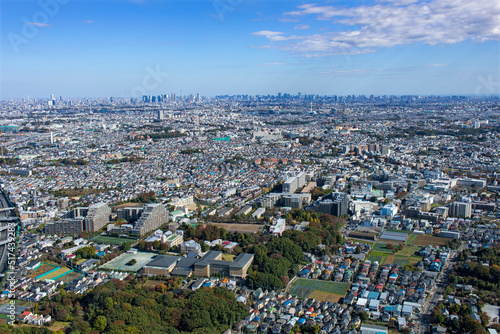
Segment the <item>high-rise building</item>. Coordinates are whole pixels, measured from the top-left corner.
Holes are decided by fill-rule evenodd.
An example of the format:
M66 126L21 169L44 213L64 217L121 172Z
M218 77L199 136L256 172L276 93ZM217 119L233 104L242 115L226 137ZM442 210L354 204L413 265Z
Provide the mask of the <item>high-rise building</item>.
M453 217L466 218L470 218L471 216L471 203L459 202L455 202L450 204L449 215Z
M46 225L44 232L48 234L69 234L76 235L82 232L97 232L108 223L111 213L111 208L105 203L98 203L92 204L88 207L79 207L74 209L66 214L65 218L55 222Z
M166 209L164 205L156 203L157 204L147 204L144 209L139 219L135 224L131 232L136 235L143 235L158 228L164 224L168 222L169 213Z
M283 183L282 187L282 191L285 193L294 193L298 188L298 178L296 177L290 177Z
M390 150L389 145L381 145L380 148L381 155L390 155Z
M329 195L320 201L315 202L312 207L315 211L333 215L334 216L342 216L348 213L348 207L349 201L347 196L345 193L337 192Z
M117 220L125 220L130 223L134 222L138 220L143 210L143 207L125 207L117 210Z

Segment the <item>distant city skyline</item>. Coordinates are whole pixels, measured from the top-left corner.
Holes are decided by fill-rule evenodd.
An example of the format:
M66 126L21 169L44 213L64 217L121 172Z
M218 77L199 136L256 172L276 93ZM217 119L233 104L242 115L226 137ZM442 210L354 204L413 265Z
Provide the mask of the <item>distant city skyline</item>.
M172 94L212 96L219 95L276 95L280 93L334 95L500 95L500 4L493 0L480 0L475 2L443 0L417 1L409 0L300 2L296 1L257 1L253 2L220 0L206 1L105 1L0 1L0 24L2 38L0 46L0 98L47 98L52 94L67 98L90 97L140 97L144 95Z

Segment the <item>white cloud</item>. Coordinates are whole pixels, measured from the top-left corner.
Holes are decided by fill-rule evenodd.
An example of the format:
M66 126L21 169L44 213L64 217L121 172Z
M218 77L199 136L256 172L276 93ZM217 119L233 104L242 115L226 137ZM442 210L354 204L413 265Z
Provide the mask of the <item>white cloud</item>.
M279 18L278 21L283 22L299 22L299 19L283 18Z
M36 22L27 22L28 25L31 25L39 27L51 27L52 25L44 23Z
M268 47L281 49L296 53L303 53L309 56L321 56L335 54L355 54L372 52L379 48L386 48L398 45L420 43L432 45L441 44L452 44L467 40L471 40L480 42L500 39L500 2L496 0L434 0L419 2L415 0L383 0L373 5L346 8L313 4L306 4L298 6L298 10L284 13L285 20L289 18L293 19L309 15L315 16L317 20L329 20L342 30L329 31L307 36L288 36L283 32L273 35L260 34L268 39L271 43Z
M295 26L294 29L297 30L301 30L310 29L310 26L308 25L303 24L299 24Z
M252 33L253 35L258 36L264 36L273 42L286 41L288 40L299 39L300 37L292 35L287 37L283 36L283 32L269 31L267 31L263 30L265 31L260 31Z
M86 20L82 22L86 23L91 24L96 22L92 20Z

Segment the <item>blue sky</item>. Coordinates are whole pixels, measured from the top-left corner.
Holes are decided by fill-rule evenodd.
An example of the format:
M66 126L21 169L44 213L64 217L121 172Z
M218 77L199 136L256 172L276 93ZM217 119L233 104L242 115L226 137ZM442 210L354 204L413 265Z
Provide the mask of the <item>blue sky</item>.
M198 1L194 0L162 1L156 0L112 1L44 0L38 1L0 0L1 58L0 97L5 98L61 96L76 97L138 96L144 92L151 94L165 93L214 95L221 94L275 94L279 92L334 95L359 94L414 94L429 95L470 94L500 94L500 3L495 0L432 0L426 1L404 0L300 2L283 0L255 1L229 0Z

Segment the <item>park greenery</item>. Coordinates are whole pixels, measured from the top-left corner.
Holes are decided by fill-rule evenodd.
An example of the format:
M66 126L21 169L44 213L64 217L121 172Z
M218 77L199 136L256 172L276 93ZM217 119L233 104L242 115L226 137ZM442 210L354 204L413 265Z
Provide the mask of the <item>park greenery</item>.
M287 217L288 220L299 222L306 221L310 223L304 231L285 231L282 236L289 238L302 248L303 252L312 252L318 255L331 254L336 253L338 246L343 243L343 239L339 231L345 221L344 219L327 214L323 214L312 211L305 211L301 209L291 210ZM324 249L317 249L317 245L324 245Z
M459 253L458 260L454 266L444 293L447 295L454 295L460 298L470 298L477 299L477 303L475 303L480 320L475 320L472 316L474 311L470 303L455 304L451 304L447 307L441 303L434 308L431 314L431 322L437 324L447 327L449 332L458 333L486 333L485 329L488 325L490 320L488 315L482 312L482 308L485 303L499 305L500 301L500 288L498 282L500 282L500 245L496 245L491 247L484 247L474 251L467 249ZM449 316L444 314L444 309L447 309Z
M473 253L469 250L465 250L460 253L458 257L458 262L454 267L454 274L450 277L451 287L456 287L456 284L461 284L470 285L475 288L479 298L485 302L497 305L500 305L500 287L498 282L500 282L500 245L479 249Z
M249 283L254 286L283 289L288 283L290 277L297 273L299 269L298 265L306 262L301 248L290 239L283 237L272 240L266 244L260 244L254 245L252 251L254 254L254 269L249 271Z
M220 333L229 328L246 316L248 312L244 304L237 302L234 294L225 288L201 288L194 292L187 290L174 290L179 287L180 279L170 279L164 282L136 279L112 280L81 295L70 293L62 293L54 296L50 301L45 297L39 304L37 312L44 315L52 315L56 321L71 322L65 333L76 334L101 333L167 333L171 334L192 333Z
M80 248L76 251L76 255L77 259L82 259L80 258L88 259L95 258L99 258L96 254L96 250L94 247L90 246L87 246Z

